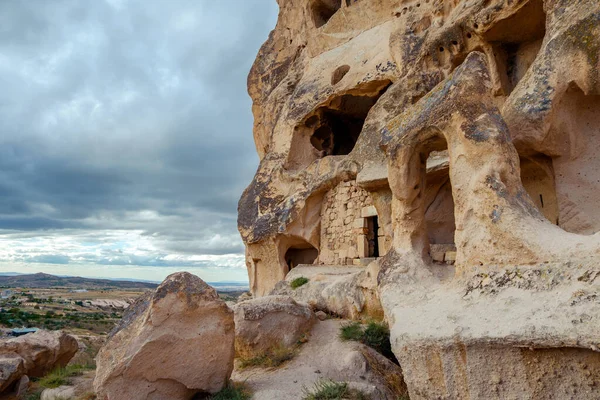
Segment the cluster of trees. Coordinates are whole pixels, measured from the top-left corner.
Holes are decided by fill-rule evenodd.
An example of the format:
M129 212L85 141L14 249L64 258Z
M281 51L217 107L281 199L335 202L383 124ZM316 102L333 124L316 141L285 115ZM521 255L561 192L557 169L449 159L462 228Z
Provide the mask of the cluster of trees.
M121 316L121 315L115 312L108 314L100 312L89 313L79 312L73 312L64 314L59 314L54 311L50 310L43 313L27 312L15 307L7 310L0 311L0 325L8 328L27 327L34 327L52 330L68 328L74 328L87 329L96 332L105 332L110 329Z

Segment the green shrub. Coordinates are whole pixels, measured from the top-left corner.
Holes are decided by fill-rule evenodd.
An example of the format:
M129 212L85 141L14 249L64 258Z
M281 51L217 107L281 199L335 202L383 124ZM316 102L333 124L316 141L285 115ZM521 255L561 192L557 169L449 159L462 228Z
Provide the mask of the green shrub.
M398 362L391 348L389 328L384 323L376 322L369 322L365 328L358 322L350 322L341 326L339 335L342 340L349 340L358 341L374 349L384 356L397 364Z
M370 322L364 331L363 343L371 347L389 359L396 360L391 348L390 335L389 328L384 323Z
M32 389L28 390L28 391L24 398L24 400L40 400L41 398L41 394L43 390L42 390L38 388L37 390L29 391Z
M315 383L313 389L310 391L305 388L303 389L304 395L303 400L339 400L343 399L350 400L366 400L367 396L357 390L349 388L347 382L336 382L326 379L321 379Z
M248 400L251 398L251 394L248 388L242 383L237 383L231 382L219 392L209 397L209 400Z
M299 277L294 279L290 282L291 289L295 289L309 282L309 279L305 277Z
M359 322L348 322L350 323L343 324L340 329L340 339L346 341L350 340L357 341L362 341L364 332L362 327Z

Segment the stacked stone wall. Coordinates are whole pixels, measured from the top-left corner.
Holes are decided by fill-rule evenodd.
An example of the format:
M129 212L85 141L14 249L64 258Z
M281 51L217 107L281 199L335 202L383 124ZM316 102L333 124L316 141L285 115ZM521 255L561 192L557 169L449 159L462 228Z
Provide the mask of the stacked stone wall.
M363 189L357 186L356 181L350 181L341 183L326 194L321 211L321 247L318 264L336 265L353 264L359 259L367 257L369 253L367 235L368 235L367 218L377 215L370 195Z

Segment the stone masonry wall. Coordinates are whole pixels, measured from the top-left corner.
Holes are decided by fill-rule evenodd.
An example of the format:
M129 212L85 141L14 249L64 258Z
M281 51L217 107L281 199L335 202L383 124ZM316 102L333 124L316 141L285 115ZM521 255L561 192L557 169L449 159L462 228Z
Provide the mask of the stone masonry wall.
M367 218L377 215L371 196L364 190L356 185L356 180L341 183L326 194L321 211L321 248L318 263L332 265L358 263L354 260L368 257L369 251L369 244L368 237L369 231Z

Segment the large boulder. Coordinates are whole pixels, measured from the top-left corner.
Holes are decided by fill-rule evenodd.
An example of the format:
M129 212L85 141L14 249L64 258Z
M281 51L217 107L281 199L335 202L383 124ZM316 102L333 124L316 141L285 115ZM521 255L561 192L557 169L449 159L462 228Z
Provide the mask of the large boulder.
M60 331L51 331L39 330L37 332L6 340L0 342L0 356L8 358L19 358L23 359L24 373L31 377L41 377L57 367L63 367L68 363L78 350L78 344L76 339L72 336Z
M316 319L310 307L304 303L298 303L288 296L267 296L260 298L249 300L239 303L234 307L235 323L235 345L238 356L245 358L249 358L266 353L271 349L278 346L290 347L297 343L299 339L310 331Z
M24 376L41 377L57 367L64 367L73 357L78 349L78 343L74 337L59 331L50 331L41 330L19 337L0 341L0 392L5 396L18 390Z
M152 399L188 399L197 393L214 393L222 389L227 382L233 369L234 347L234 331L233 312L218 296L216 291L199 278L186 272L169 275L154 293L150 292L137 299L128 309L121 322L109 336L108 341L97 355L97 370L94 387L99 399L121 400Z

